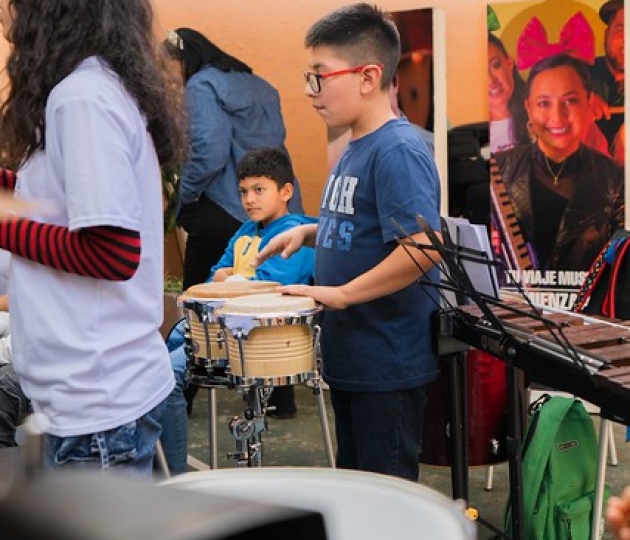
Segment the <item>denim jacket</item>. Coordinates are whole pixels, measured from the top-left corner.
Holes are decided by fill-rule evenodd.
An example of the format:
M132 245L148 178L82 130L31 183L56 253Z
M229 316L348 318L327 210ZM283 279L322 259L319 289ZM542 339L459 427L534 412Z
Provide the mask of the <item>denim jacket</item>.
M220 206L234 217L242 222L248 219L241 204L236 173L237 163L247 151L260 146L284 147L286 133L282 117L279 94L270 84L254 74L230 71L226 72L208 66L190 78L186 86L186 100L189 119L191 154L182 171L177 213L185 205L195 202L203 195ZM303 212L301 196L296 180L294 193L289 207L292 212Z

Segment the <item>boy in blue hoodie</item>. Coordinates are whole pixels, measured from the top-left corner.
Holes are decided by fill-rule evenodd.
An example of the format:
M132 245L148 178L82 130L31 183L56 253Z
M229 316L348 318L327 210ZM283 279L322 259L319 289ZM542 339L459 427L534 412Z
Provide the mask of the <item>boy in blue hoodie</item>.
M263 147L248 152L237 165L237 172L241 201L249 219L240 227L231 239L222 257L212 269L208 281L223 281L236 275L246 279L274 281L284 284L309 284L313 278L314 252L312 248L299 251L297 261L286 260L278 256L269 259L254 269L251 263L258 253L275 235L299 225L316 223L316 219L299 214L290 214L288 208L288 202L293 194L293 171L288 157L284 151L277 148Z
M243 207L249 218L237 231L231 239L222 257L211 270L208 282L240 279L273 281L285 284L312 284L314 267L314 249L305 247L288 260L279 256L271 257L255 269L251 264L258 252L266 246L270 239L280 233L299 225L316 223L316 219L300 214L289 214L288 205L294 190L294 176L290 160L285 151L279 148L261 147L248 152L237 165L238 187ZM161 420L163 431L161 440L170 469L173 474L185 473L187 452L187 426L186 401L183 394L186 375L186 356L183 345L183 320L172 331L167 342L175 375L176 385L167 402L167 411ZM275 387L269 402L277 409L267 415L278 418L289 418L296 415L293 386Z

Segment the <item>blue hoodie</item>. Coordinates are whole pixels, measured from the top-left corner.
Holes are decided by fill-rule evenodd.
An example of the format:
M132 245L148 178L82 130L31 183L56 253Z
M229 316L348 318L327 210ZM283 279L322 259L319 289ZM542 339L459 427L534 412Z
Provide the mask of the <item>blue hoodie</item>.
M223 255L216 265L212 267L208 281L212 281L215 272L220 268L234 268L234 272L252 280L276 281L284 285L293 284L312 284L314 268L314 248L304 247L287 259L277 255L268 259L256 268L252 268L250 263L260 250L264 248L273 237L298 225L317 223L317 219L301 214L287 214L264 227L258 222L247 220L232 237Z

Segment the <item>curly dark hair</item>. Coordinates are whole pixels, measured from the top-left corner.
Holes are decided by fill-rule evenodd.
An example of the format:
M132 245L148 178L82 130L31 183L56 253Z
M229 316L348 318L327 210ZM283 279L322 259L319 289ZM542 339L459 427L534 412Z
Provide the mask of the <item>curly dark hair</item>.
M285 185L294 183L294 174L289 156L284 149L271 147L258 147L247 152L237 164L237 177L239 181L249 177L265 177L275 181L279 188Z
M186 156L186 130L158 59L158 47L153 34L153 11L149 0L11 0L10 4L14 17L9 38L12 43L12 48L7 64L10 86L7 98L0 108L1 131L0 156L5 163L12 166L24 163L39 149L45 149L45 108L50 91L74 70L80 62L91 56L99 57L115 72L144 115L161 164L177 164Z

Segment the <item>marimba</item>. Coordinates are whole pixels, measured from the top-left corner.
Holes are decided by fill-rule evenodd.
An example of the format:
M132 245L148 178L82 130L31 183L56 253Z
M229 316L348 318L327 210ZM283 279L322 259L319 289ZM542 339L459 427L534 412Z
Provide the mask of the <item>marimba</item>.
M487 310L474 305L466 305L453 308L448 315L451 321L452 336L474 347L510 361L517 367L525 371L532 381L573 394L600 407L602 417L628 425L630 424L630 325L620 321L613 321L514 302L487 303Z

